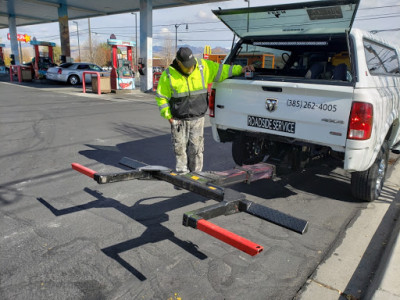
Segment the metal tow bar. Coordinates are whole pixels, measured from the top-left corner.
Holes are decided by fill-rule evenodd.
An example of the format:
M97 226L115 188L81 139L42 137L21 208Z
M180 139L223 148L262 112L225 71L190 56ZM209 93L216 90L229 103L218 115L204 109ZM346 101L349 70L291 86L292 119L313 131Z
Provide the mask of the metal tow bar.
M124 156L119 163L134 170L110 173L99 173L77 163L72 163L72 168L77 171L85 175L94 179L97 183L102 184L137 179L153 179L162 180L205 197L213 199L219 202L219 203L188 212L183 215L183 225L198 229L252 256L256 255L263 251L263 247L238 235L207 221L212 218L223 215L228 215L240 212L245 212L270 222L301 234L305 233L309 223L306 221L265 206L255 203L246 199L245 195L241 193L228 188L224 188L224 186L241 182L250 182L261 179L269 179L274 176L275 168L273 165L263 163L247 166L237 167L228 171L216 172L193 172L182 175L177 174L170 169L162 166L151 166Z

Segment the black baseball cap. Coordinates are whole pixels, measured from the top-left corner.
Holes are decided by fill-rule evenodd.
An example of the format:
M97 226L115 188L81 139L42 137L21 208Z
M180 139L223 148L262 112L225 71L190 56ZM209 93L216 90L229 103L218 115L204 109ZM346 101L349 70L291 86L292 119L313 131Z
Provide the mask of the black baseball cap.
M195 57L194 57L192 52L190 48L186 47L182 47L177 51L176 58L187 68L189 68L195 65L196 63Z

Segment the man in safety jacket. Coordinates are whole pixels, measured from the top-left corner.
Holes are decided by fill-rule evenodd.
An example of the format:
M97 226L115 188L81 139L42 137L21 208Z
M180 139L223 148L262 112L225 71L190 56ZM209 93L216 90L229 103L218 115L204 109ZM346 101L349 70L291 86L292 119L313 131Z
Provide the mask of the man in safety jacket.
M203 166L203 159L204 141L203 137L204 127L204 116L208 107L208 98L207 88L209 83L216 82L220 82L230 77L240 75L248 70L254 71L254 66L249 66L243 67L239 65L229 65L219 64L212 61L201 59L196 59L189 48L183 47L178 50L175 59L171 65L163 72L159 80L156 95L156 99L160 112L161 116L168 120L171 125L172 142L176 158L176 171L180 173L195 172L201 171Z

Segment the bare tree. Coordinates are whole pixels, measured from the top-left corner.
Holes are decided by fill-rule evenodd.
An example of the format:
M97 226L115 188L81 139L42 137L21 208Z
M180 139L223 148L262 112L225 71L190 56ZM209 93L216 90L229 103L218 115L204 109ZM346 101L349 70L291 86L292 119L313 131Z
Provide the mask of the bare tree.
M26 62L31 62L33 57L33 50L30 46L29 48L26 47L22 49L22 56L21 61Z
M94 55L94 59L93 62L102 67L111 65L111 47L106 43L102 43L97 45L93 48Z
M53 53L54 63L59 64L61 63L61 52L62 54L61 48L60 46L57 46L53 47Z
M9 66L11 63L11 57L10 59L11 51L8 49L3 49L4 58L4 62L6 66Z
M95 50L98 45L99 44L95 41L97 40L92 40L92 42L90 46L88 40L82 44L84 50L82 54L82 61L95 63L94 62L95 58Z
M163 47L162 55L165 60L165 68L169 66L171 64L175 57L175 46L173 40L173 39L170 33L168 33L168 34L164 40Z

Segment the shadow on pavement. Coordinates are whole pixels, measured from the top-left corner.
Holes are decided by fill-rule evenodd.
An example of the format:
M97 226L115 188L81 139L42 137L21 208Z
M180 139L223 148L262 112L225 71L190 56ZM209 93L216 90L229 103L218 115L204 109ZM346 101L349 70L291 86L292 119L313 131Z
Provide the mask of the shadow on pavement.
M159 197L145 198L138 201L131 207L124 205L115 199L103 197L102 193L85 187L84 191L98 199L85 204L63 209L58 209L53 206L43 198L37 198L37 200L52 212L56 216L62 216L94 208L113 208L125 215L138 222L147 228L142 234L136 238L116 244L100 250L105 254L119 263L127 270L141 281L148 279L145 275L121 257L120 253L131 250L149 243L156 243L165 240L169 240L186 251L199 259L203 260L208 257L198 250L196 245L188 241L184 241L177 238L173 232L161 224L169 220L168 212L203 200L199 197L191 197L189 199L183 195L178 196L152 204L141 205L144 201L158 198Z
M265 199L284 198L298 194L290 188L291 187L307 193L311 193L315 195L340 201L351 202L358 202L351 194L349 175L344 172L333 172L339 165L338 161L330 158L322 158L321 161L315 162L304 170L285 175L276 180L263 180L248 184L242 183L233 185L232 188L238 191L250 194ZM175 159L171 144L170 134L154 136L157 134L153 128L142 127L135 125L125 123L115 125L115 130L120 133L137 139L133 141L114 145L86 145L94 150L85 150L78 152L82 155L103 164L118 167L122 169L126 169L118 163L125 156L145 163L151 165L159 165L174 169ZM221 171L231 169L235 167L231 154L231 143L222 144L215 142L212 137L211 128L207 127L204 132L205 146L203 171ZM145 138L152 135L154 137Z
M149 205L141 205L144 201L158 197L145 198L138 201L132 206L127 206L112 198L106 198L97 191L85 187L84 191L98 199L82 205L58 210L43 198L36 198L56 216L66 215L93 208L105 207L114 208L120 212L143 225L147 228L141 236L102 249L103 253L117 261L122 266L141 281L147 280L146 276L122 258L120 254L126 251L134 249L149 243L153 243L168 239L192 255L200 259L207 259L206 255L199 251L193 243L178 239L173 232L161 224L169 219L167 212L192 204L207 200L200 196L188 197L183 194ZM250 184L235 184L232 189L265 199L279 198L292 196L297 194L293 187L304 192L341 201L351 202L355 201L351 196L348 180L346 176L330 172L334 169L334 164L323 167L319 167L285 177L277 181L263 180ZM87 145L92 150L83 150L79 152L81 155L105 165L124 168L118 164L122 157L126 156L151 165L160 165L173 169L175 161L170 139L170 134L159 135L151 128L132 126L128 124L120 124L116 126L116 131L131 136L137 140L115 145ZM231 158L230 144L220 144L213 141L210 128L205 128L205 170L226 170L232 168L234 164Z

